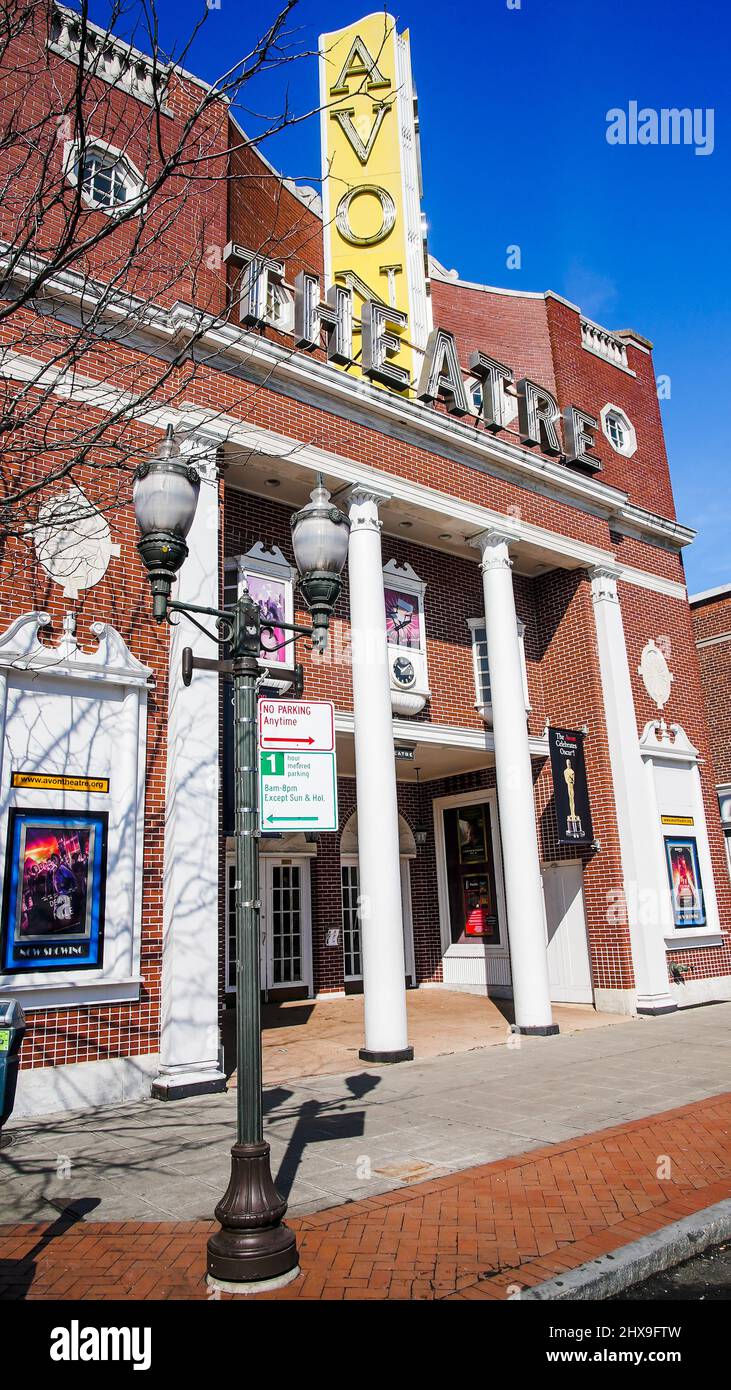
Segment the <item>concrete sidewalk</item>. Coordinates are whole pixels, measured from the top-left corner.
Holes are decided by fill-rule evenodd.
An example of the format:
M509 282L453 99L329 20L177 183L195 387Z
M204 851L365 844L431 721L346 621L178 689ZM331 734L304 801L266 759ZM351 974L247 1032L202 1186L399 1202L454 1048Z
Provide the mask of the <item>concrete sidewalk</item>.
M511 1043L380 1070L357 1065L349 1075L317 1077L267 1088L266 1133L272 1148L272 1168L281 1191L289 1196L291 1214L301 1215L386 1193L533 1150L686 1105L728 1089L731 1076L731 1004L726 1003L547 1039L511 1039ZM188 1222L208 1220L228 1180L229 1150L235 1134L235 1093L182 1102L147 1102L89 1113L43 1118L9 1127L14 1143L0 1152L0 1221L49 1222L63 1209L83 1203L86 1222Z

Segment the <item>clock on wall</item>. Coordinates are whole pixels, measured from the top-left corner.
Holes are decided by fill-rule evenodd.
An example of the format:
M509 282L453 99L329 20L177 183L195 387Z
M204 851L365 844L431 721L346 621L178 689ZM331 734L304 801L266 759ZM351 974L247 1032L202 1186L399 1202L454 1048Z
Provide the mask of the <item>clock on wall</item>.
M394 680L399 688L408 689L414 685L416 678L416 674L414 666L411 660L404 656L398 656L393 660L392 667L392 672Z

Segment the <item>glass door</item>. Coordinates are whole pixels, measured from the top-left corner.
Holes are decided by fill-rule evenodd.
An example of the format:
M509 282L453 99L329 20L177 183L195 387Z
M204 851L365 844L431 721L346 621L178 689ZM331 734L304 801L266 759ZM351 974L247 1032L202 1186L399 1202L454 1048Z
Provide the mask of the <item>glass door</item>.
M277 859L262 855L260 868L261 876L261 989L266 992L286 991L291 988L312 992L310 865L307 859ZM226 986L229 993L235 989L235 865L231 858L227 865L227 916Z
M262 988L266 991L284 990L303 986L312 992L310 869L308 860L280 859L265 857L263 861L264 896L262 906L263 945L262 954Z

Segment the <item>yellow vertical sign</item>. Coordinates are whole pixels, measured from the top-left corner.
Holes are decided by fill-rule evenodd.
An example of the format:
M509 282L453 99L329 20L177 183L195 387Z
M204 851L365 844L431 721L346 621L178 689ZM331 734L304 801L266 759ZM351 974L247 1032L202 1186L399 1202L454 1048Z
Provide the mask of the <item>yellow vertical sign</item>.
M410 224L420 218L418 181L416 150L408 32L398 36L394 18L381 12L320 38L325 266L327 285L340 284L352 289L355 318L360 319L363 303L372 298L408 315L406 325L396 329L402 344L393 362L406 370L413 381L414 363L411 344L418 341L418 326L414 324L414 266L422 253L420 226L416 228L416 259L409 252Z

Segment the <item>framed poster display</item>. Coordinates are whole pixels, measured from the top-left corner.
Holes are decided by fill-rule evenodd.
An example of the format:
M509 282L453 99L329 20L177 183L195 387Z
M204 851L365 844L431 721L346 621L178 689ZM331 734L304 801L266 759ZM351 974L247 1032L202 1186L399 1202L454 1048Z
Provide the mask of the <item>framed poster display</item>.
M13 808L9 812L1 939L0 972L4 974L69 969L98 969L102 966L108 819L108 812L55 812L40 808Z
M675 837L665 836L666 858L672 898L675 928L705 925L706 920L696 838L692 836Z

